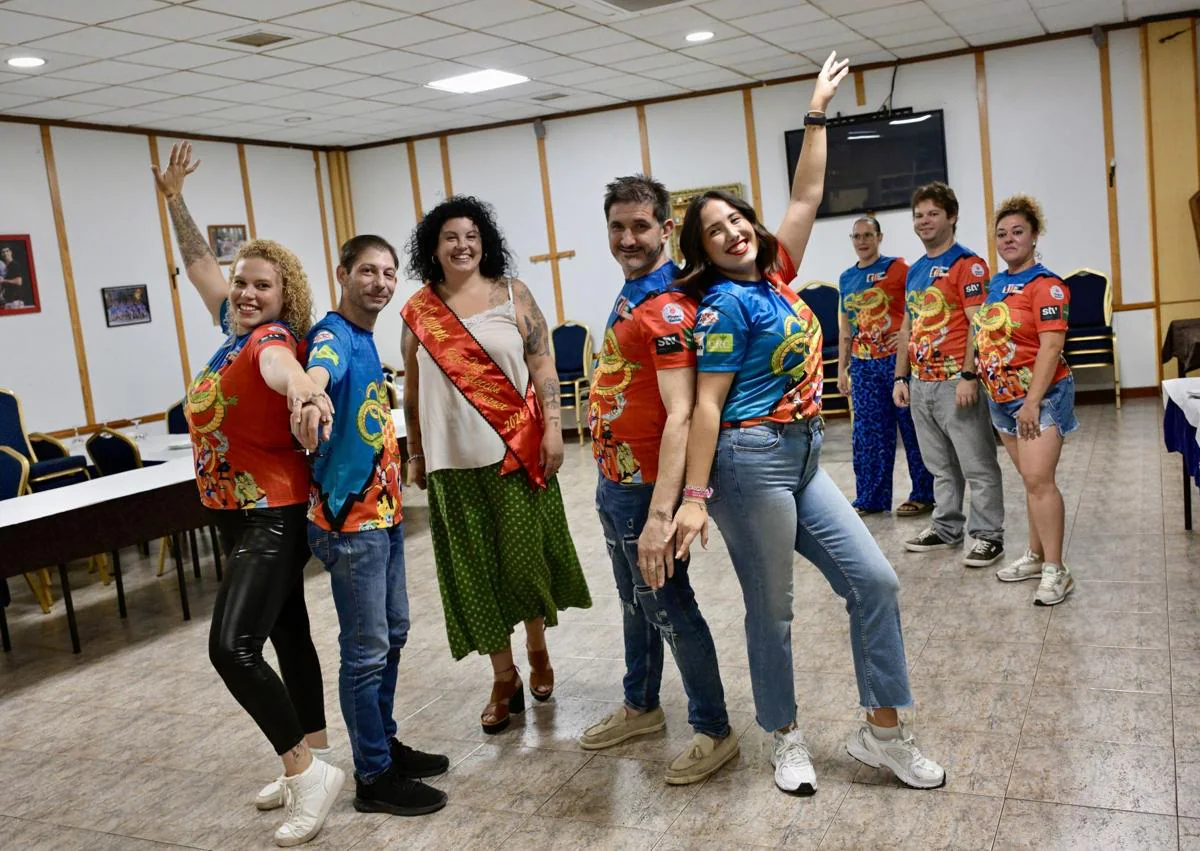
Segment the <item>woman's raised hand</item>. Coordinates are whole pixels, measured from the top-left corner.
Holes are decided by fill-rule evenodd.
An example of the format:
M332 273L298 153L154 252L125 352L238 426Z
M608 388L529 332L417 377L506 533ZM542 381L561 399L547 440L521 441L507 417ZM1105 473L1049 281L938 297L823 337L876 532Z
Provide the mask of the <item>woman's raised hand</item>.
M186 177L194 172L201 164L200 160L191 161L191 142L181 142L173 145L170 156L169 163L166 169L162 170L156 165L151 166L158 189L168 200L181 194Z
M833 51L825 61L818 75L815 85L810 107L814 111L825 112L836 93L838 85L849 73L849 59L838 60L836 51Z

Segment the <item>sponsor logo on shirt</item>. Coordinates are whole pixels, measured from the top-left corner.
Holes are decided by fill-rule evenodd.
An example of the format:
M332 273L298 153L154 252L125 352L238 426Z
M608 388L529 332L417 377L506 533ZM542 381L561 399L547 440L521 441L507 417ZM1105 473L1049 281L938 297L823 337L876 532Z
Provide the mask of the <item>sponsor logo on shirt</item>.
M866 275L866 281L869 285L885 279L888 273L884 272L877 272L875 273L870 273Z
M935 265L930 267L929 278L934 279L946 276L949 272L949 267L945 266L939 266Z
M672 303L668 303L663 306L661 313L665 322L672 324L681 324L684 320L684 311L678 304Z
M614 311L619 319L628 319L632 317L632 312L628 298L624 296L620 296L615 306Z
M1062 315L1061 307L1057 305L1047 305L1040 308L1040 316L1043 321L1051 321L1061 319Z
M331 331L323 330L317 333L313 338L312 342L314 345L332 340L336 337Z
M314 347L309 360L326 360L332 362L335 366L340 364L340 360L335 350L327 344Z
M985 274L985 268L981 263L977 262L971 266L971 274L976 277L983 277Z
M705 351L712 353L733 353L733 335L729 333L710 333L706 336L705 343Z
M1058 300L1062 300L1066 297L1064 291L1059 285L1051 285L1049 292L1052 297Z
M982 283L978 281L967 283L964 289L965 297L973 297L981 295L983 287Z
M702 357L704 352L706 332L695 332L693 338L693 340L697 355L697 357Z
M679 334L672 334L658 337L654 339L655 345L656 353L662 355L674 353L678 353L683 351L683 343Z
M719 317L718 312L711 308L706 308L699 313L696 320L696 325L706 327L715 324Z
M1009 284L1003 289L1002 294L1006 295L1023 292L1023 284Z

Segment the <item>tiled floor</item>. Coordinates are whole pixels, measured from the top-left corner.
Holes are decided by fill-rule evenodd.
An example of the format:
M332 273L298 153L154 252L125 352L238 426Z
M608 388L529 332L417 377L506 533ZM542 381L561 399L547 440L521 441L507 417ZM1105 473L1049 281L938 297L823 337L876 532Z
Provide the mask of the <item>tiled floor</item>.
M741 760L700 786L668 788L662 780L667 762L690 736L678 674L668 665L663 692L668 732L596 754L580 751L574 737L619 701L622 651L619 610L592 500L594 472L585 449L570 443L562 480L570 520L596 603L591 610L568 612L549 638L559 683L554 702L537 706L500 737L484 736L477 722L490 685L487 660L450 661L434 574L424 494L407 493L407 556L414 626L401 666L397 711L405 741L449 754L454 768L436 783L449 791L450 805L437 815L414 819L357 814L346 791L315 845L330 848L452 849L481 847L626 848L1200 848L1200 538L1182 531L1179 460L1162 452L1158 400L1140 400L1117 414L1108 405L1081 408L1083 427L1066 446L1059 474L1067 504L1069 559L1079 582L1071 601L1052 610L1031 606L1034 583L1002 585L988 571L963 568L957 554L911 555L900 544L921 522L874 516L869 525L899 572L920 742L949 772L943 791L915 792L847 757L842 744L859 717L843 610L814 567L798 559L795 643L800 719L815 750L821 789L810 799L776 792L753 715L738 588L719 538L694 561L696 591L715 634L733 723L741 738ZM270 747L224 689L207 661L205 632L216 585L206 555L204 579L189 580L194 620L180 621L174 574L160 578L128 549L129 620L118 620L113 592L75 568L84 653L71 656L60 601L50 616L39 614L23 582L11 581L14 650L0 664L0 848L111 849L268 847L279 816L255 811L251 796L278 771ZM336 697L337 624L325 576L310 566L307 598L324 669L334 760L349 770L351 761ZM844 490L853 491L847 422L830 423L823 462ZM1018 478L1004 459L1010 553L1024 544L1024 501Z

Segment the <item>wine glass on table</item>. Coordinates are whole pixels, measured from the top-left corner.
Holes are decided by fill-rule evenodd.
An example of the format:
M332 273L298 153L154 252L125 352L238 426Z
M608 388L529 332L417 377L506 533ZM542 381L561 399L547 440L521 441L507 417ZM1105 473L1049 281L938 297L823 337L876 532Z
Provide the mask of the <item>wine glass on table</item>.
M135 418L131 420L133 428L132 436L135 441L142 441L146 436L145 432L140 429L140 418Z

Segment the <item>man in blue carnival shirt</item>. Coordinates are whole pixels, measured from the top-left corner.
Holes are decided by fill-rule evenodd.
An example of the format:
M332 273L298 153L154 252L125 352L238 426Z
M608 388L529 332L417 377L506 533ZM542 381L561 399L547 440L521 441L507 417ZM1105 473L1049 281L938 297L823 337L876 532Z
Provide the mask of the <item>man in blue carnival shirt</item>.
M382 237L360 234L342 245L336 276L343 291L337 308L313 326L307 338L307 373L331 397L334 419L322 423L318 409L311 404L293 412L293 433L307 450L320 449L313 465L309 512L309 544L329 572L340 628L339 696L355 762L356 810L411 816L433 812L445 806L446 794L418 780L446 772L448 757L416 751L396 740L397 726L392 714L400 653L407 639L409 616L404 563L401 505L402 465L373 331L379 313L390 303L396 286L397 253Z

